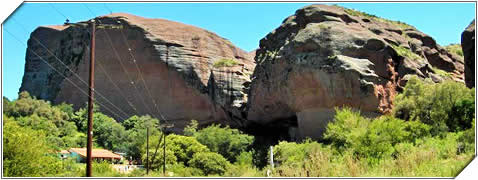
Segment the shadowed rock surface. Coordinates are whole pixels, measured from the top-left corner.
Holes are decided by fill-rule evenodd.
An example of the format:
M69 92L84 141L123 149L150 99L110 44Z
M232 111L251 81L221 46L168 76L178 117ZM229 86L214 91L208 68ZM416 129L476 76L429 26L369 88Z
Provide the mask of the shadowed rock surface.
M289 127L289 135L298 138L308 137L320 138L325 129L327 122L333 119L334 107L348 106L358 109L371 116L390 112L393 106L393 100L398 90L404 86L410 75L417 75L422 78L430 78L436 82L440 82L447 78L463 82L463 63L456 57L438 45L433 38L404 23L386 20L364 13L336 6L318 5L311 5L298 10L295 14L285 19L280 27L270 33L260 41L260 47L256 52L255 60L257 64L252 78L247 109L249 124L273 124L277 126Z
M103 105L101 110L119 120L138 114L140 115L149 114L160 119L166 119L170 122L174 122L176 132L181 132L184 126L192 119L198 120L200 124L218 123L239 126L242 118L241 111L247 100L243 84L247 83L254 67L253 56L236 47L232 43L216 34L200 28L168 20L144 18L128 14L118 13L97 18L102 24L122 25L123 29L108 28L96 30L96 80L95 89L121 110L117 109L101 96L96 94L96 100ZM89 44L90 34L86 28L65 26L44 26L36 29L31 35L28 44L25 73L20 91L27 91L38 98L45 99L57 104L63 102L74 104L75 108L85 107L87 100L87 96L40 60L32 51L38 54L87 93L87 85L83 83L68 70L59 60L65 64L86 82L88 78L89 58ZM232 59L239 63L230 67L213 67L213 63L222 59ZM48 52L38 41L44 44L49 50ZM110 109L116 113L109 112L105 108Z
M475 85L475 68L474 70L475 64L475 20L473 20L470 24L464 31L462 34L462 39L461 39L463 54L464 54L465 68L465 82L467 86L471 88L476 86Z

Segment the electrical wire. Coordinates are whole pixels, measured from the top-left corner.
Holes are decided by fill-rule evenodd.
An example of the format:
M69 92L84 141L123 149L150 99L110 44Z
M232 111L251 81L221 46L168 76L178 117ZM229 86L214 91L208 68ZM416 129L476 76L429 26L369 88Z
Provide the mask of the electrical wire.
M64 75L57 69L45 60L42 57L32 50L27 48L27 50L28 50L38 57L41 60L56 72L64 78L84 94L87 96L89 95L83 90L75 83L69 78ZM96 102L101 106L102 106L111 113L118 117L125 119L124 117L119 115L99 102ZM4 29L6 32L10 34L13 38L26 47L28 46L25 44L9 31L6 29Z
M115 55L116 55L117 59L122 67L128 79L134 87L136 91L140 94L138 89L132 79L127 72L125 67L118 52L114 46L114 45L109 34L106 30L102 29L105 34L113 50ZM145 107L151 114L151 115L157 119L158 119L150 108L146 104L143 97L140 96L140 98L142 102ZM96 17L96 16L90 8L85 4L83 4L88 10L92 15ZM97 19L100 23L102 23L101 20Z
M88 83L84 80L76 73L72 70L60 59L52 52L51 52L49 48L48 48L36 38L33 36L30 37L37 42L40 45L49 53L56 58L54 59L56 60L66 67L66 69L67 69L83 83L88 86ZM129 115L123 111L119 108L103 95L99 92L94 89L92 90L109 103L120 112L127 116ZM13 18L11 19L21 26L24 31L27 32L26 28L20 23Z

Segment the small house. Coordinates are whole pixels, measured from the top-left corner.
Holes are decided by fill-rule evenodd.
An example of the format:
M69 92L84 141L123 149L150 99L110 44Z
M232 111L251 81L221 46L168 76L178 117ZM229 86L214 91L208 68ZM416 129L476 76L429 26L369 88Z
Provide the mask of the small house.
M111 151L104 149L92 149L92 159L99 162L104 161L108 161L114 163L119 163L122 159L123 158L121 155L114 153ZM75 158L77 162L81 162L82 163L86 162L87 156L87 149L85 148L72 148L68 150L69 154L69 156Z

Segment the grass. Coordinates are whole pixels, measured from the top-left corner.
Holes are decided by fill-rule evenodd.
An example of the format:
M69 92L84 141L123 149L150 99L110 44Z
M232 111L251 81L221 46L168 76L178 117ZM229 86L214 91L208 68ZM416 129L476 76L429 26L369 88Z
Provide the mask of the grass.
M397 46L392 44L392 48L396 51L398 55L409 58L414 60L418 60L423 59L422 57L417 54L406 48L401 46Z
M236 61L237 60L224 58L219 60L215 62L214 61L213 67L217 68L224 67L230 67L240 64Z
M396 26L400 27L400 29L415 29L414 27L410 25L400 21L395 21L382 18L375 15L360 11L348 8L342 7L346 13L352 16L355 16L364 17L376 20L383 22L392 24ZM336 4L335 6L337 6Z
M451 44L444 47L448 52L449 52L453 53L462 57L464 56L463 53L462 48L460 44Z
M462 48L460 44L451 44L443 47L449 52L456 55L461 57L463 58L464 56ZM464 59L457 59L461 62L464 62Z
M370 14L363 12L352 9L346 8L344 8L344 11L348 14L354 16L359 16L371 18L380 18L375 15Z
M432 68L435 73L436 74L437 74L443 77L451 78L452 76L452 74L443 70L439 69L435 67L432 67Z

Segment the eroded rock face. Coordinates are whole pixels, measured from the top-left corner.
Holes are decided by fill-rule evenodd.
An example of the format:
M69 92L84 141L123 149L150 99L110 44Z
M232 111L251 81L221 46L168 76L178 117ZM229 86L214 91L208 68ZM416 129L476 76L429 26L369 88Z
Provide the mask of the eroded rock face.
M290 119L297 119L296 125L299 130L293 135L299 138L310 137L320 138L326 126L327 122L333 119L335 107L348 106L358 109L371 116L390 112L393 106L393 101L398 89L402 88L410 75L417 75L423 78L430 78L437 82L447 79L463 81L463 64L453 55L442 48L429 36L405 24L381 19L349 10L341 7L321 5L311 5L298 10L295 14L285 19L282 25L270 33L260 41L260 47L256 52L255 60L257 65L252 76L247 110L249 123L272 124L283 124L290 127Z
M465 81L466 85L470 88L475 87L475 68L474 70L475 64L475 20L473 20L470 24L465 30L462 34L462 39L461 39L463 54L464 54L465 68Z
M181 23L160 19L149 19L127 14L118 13L100 17L96 20L104 24L123 25L122 29L109 28L104 30L100 29L96 30L96 70L95 79L96 99L104 112L119 120L135 115L143 115L148 114L175 124L174 128L175 132L181 132L185 125L192 119L198 120L200 124L218 123L239 126L244 118L241 112L247 101L244 84L250 83L249 77L255 65L250 54L236 47L230 42L209 31ZM90 35L86 28L65 26L47 26L37 28L32 34L28 44L25 73L20 91L27 91L39 98L49 100L54 103L64 102L74 104L75 108L84 107L87 101L87 85L66 68L60 61L65 64L84 81L88 81L89 55L89 43ZM83 93L71 83L30 52L36 52L86 93ZM213 67L213 63L222 59L233 59L239 63L231 67ZM36 40L45 45L55 56L46 51Z

